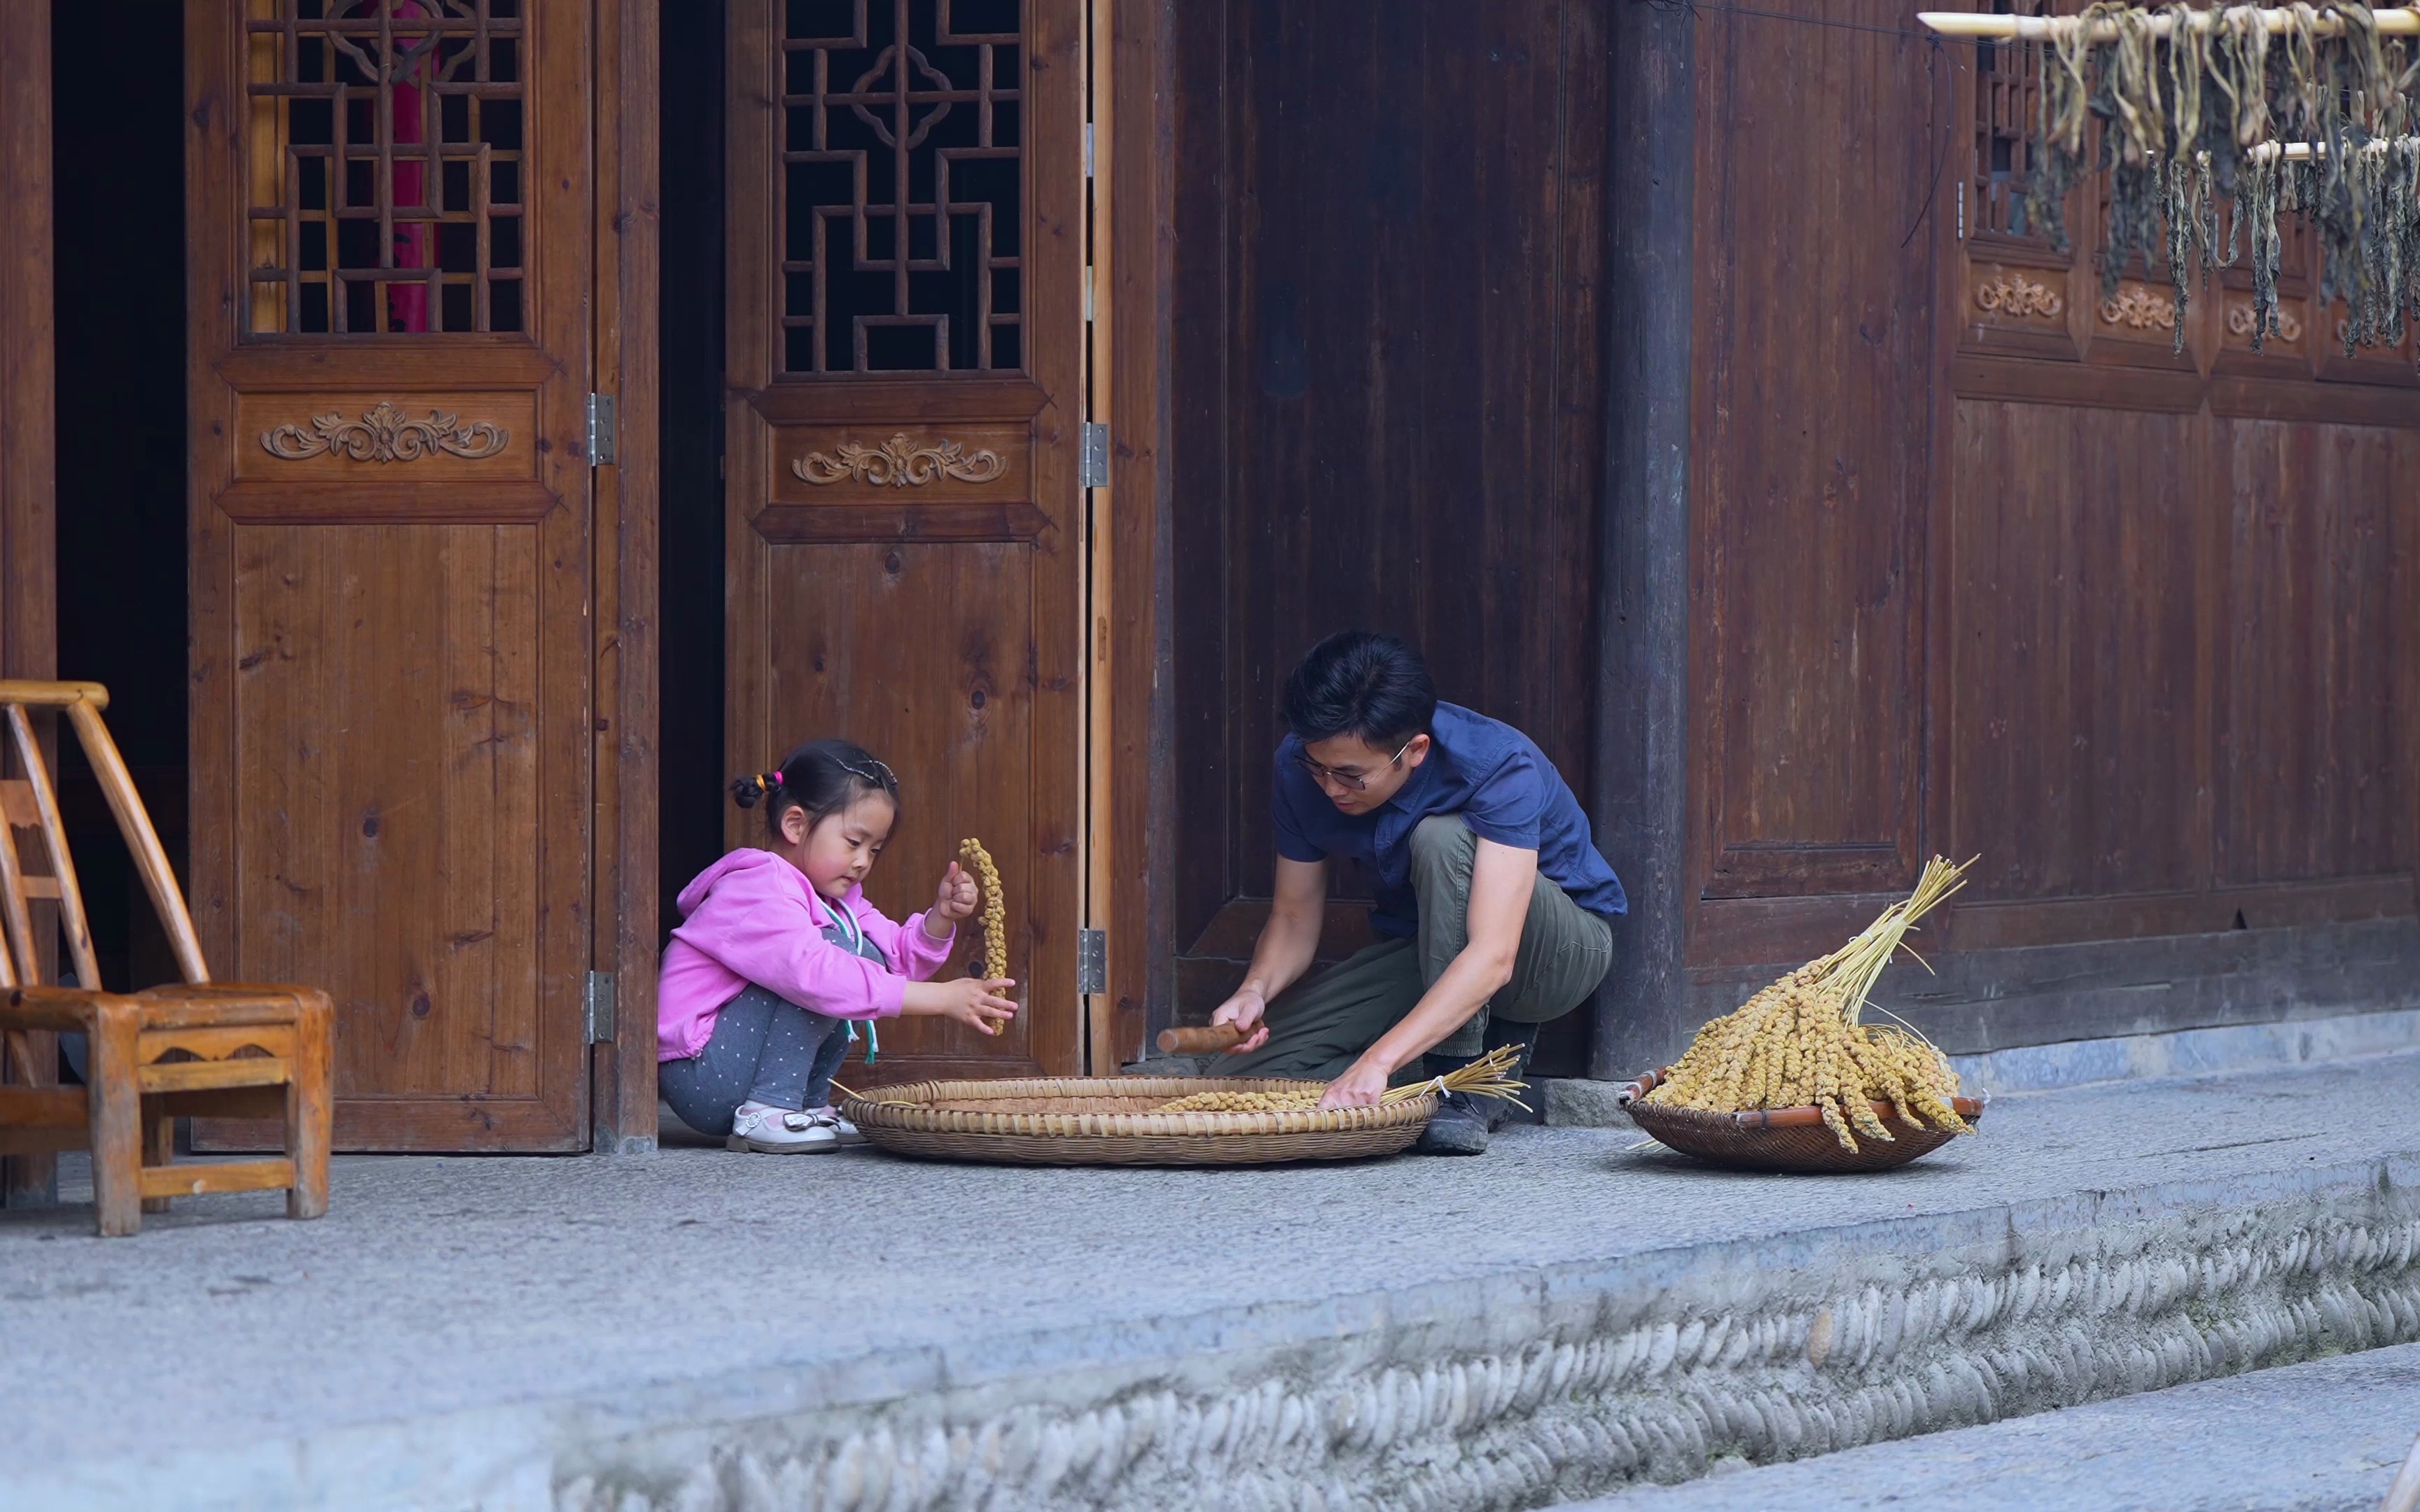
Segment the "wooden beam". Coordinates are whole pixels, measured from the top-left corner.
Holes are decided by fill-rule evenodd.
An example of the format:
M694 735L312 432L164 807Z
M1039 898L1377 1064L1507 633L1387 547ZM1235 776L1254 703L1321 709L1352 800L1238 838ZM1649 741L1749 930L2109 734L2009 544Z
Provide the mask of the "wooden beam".
M55 407L51 6L39 4L0 5L0 224L9 227L7 251L0 254L0 679L50 679L56 667ZM0 1207L47 1205L55 1200L55 1158L48 1153L28 1153L0 1161ZM23 1059L0 1053L0 1078L42 1087L56 1082L55 1034L39 1031L20 1039ZM25 980L39 980L45 960L20 962ZM82 684L83 696L100 695L96 685ZM55 911L45 907L40 914L45 925Z
M140 1066L135 1082L145 1095L287 1084L291 1078L290 1063L283 1057L241 1057L220 1060L194 1060Z
M1624 4L1614 8L1608 202L1606 463L1598 570L1598 690L1592 733L1598 756L1589 808L1599 844L1622 878L1632 912L1617 925L1614 965L1595 1002L1589 1072L1599 1078L1622 1079L1680 1051L1694 1025L1683 1023L1688 772L1689 450L1691 439L1695 120L1694 17L1684 10Z
M1918 21L1942 36L1966 39L2045 40L2054 36L2063 22L2071 23L2075 18L1939 11L1918 13ZM2420 36L2420 10L2381 8L2375 12L2376 31L2382 36ZM2273 34L2285 33L2293 23L2294 12L2281 8L2253 11L2263 30ZM2198 33L2213 30L2221 14L2233 14L2245 8L2230 7L2189 12L2188 25ZM2346 24L2340 18L2322 15L2312 23L2311 35L2335 38L2345 34ZM2146 23L2152 36L2164 38L2172 34L2175 23L2170 14L2151 14ZM2114 41L2121 33L2118 22L2103 21L2093 27L2091 41Z
M1109 487L1094 494L1091 642L1092 845L1088 873L1091 924L1108 931L1107 992L1090 1003L1087 1049L1094 1074L1109 1074L1141 1057L1148 1032L1171 1013L1172 788L1164 779L1172 735L1168 510L1171 485L1162 466L1169 430L1173 184L1170 111L1174 0L1127 4L1093 0L1094 205L1093 417L1110 425Z
M600 1153L644 1153L657 1148L656 1023L659 799L659 266L660 0L597 0L595 387L617 395L616 462L594 469L597 718L593 968L614 977L614 1034L592 1051L590 1148Z
M294 1163L287 1159L234 1162L195 1162L167 1165L146 1165L140 1173L140 1196L144 1198L162 1198L214 1193L231 1193L288 1188L294 1184Z

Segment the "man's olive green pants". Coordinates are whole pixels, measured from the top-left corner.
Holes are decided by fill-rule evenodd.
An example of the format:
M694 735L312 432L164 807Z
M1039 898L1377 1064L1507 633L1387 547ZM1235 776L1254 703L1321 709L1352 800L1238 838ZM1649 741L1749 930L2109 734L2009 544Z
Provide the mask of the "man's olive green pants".
M1478 840L1458 814L1444 814L1422 820L1411 838L1410 879L1418 900L1419 938L1385 940L1278 997L1266 1011L1270 1040L1254 1052L1218 1059L1215 1074L1333 1080L1408 1012L1467 944L1467 913ZM1512 979L1465 1024L1428 1053L1469 1057L1482 1053L1490 1017L1514 1024L1536 1024L1558 1018L1585 1001L1609 970L1612 944L1609 922L1580 908L1553 881L1537 877ZM1408 1079L1420 1072L1417 1057L1400 1074Z

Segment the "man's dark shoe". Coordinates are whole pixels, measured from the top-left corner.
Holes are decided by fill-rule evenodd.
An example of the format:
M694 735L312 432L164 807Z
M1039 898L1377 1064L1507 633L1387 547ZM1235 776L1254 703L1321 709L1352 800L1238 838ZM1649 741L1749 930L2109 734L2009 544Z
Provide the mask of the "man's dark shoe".
M1467 1095L1456 1091L1445 1094L1414 1147L1418 1153L1450 1155L1474 1155L1484 1152L1491 1139L1488 1120Z

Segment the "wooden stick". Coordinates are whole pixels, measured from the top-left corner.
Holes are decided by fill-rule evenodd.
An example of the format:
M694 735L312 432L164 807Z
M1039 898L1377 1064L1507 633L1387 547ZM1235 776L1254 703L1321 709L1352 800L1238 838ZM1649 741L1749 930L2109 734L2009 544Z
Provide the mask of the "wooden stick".
M2314 157L2325 156L2329 149L2326 143L2290 143L2262 142L2255 145L2247 150L2251 157L2262 159L2273 158L2281 153L2288 161L2306 161ZM2406 135L2390 138L2374 138L2357 151L2410 143L2415 140L2414 136Z
M2057 23L2068 18L1967 12L1920 12L1917 20L1935 32L1954 39L2045 40L2055 36ZM2387 36L2420 36L2420 10L2401 8L2377 10L2375 19L2377 33ZM2275 34L2288 31L2292 12L2281 8L2254 11L2264 30ZM2322 15L2312 27L2313 36L2333 37L2343 35L2347 25L2340 17ZM2191 12L2187 23L2196 31L2211 30L2222 11L2211 9ZM2089 39L2096 42L2115 40L2120 34L2117 22L2107 20L2094 26ZM2153 36L2165 37L2173 30L2173 17L2160 13L2149 18L2148 27ZM2224 12L2230 15L2251 8L2232 6Z
M1161 1031L1156 1041L1161 1053L1196 1055L1222 1052L1230 1049L1243 1039L1243 1033L1231 1025L1195 1027L1173 1027Z
M88 682L0 679L0 703L18 703L39 707L66 707L81 702L104 710L108 703L107 690L102 685Z
M80 988L98 991L101 982L75 871L69 850L63 815L35 733L22 702L6 703L7 718L41 821L41 831L59 891L59 917ZM26 976L34 975L32 962L20 963ZM57 706L72 707L83 699L68 701Z

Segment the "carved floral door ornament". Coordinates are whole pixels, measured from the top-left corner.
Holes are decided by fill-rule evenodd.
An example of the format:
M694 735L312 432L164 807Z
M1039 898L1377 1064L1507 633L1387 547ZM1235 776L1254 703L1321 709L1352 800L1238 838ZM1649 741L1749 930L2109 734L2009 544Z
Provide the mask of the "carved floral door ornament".
M441 453L475 460L503 453L510 438L504 429L483 420L460 426L455 414L431 409L426 421L410 418L392 402L381 401L355 421L335 412L312 416L309 430L295 424L279 425L262 433L259 444L272 455L288 460L301 460L324 455L343 455L356 461L411 461Z
M876 448L854 442L840 442L833 453L811 452L790 463L793 475L813 485L829 485L853 478L876 486L923 486L947 478L973 484L999 479L1007 466L999 453L981 448L970 455L959 442L944 440L916 445L902 432Z

